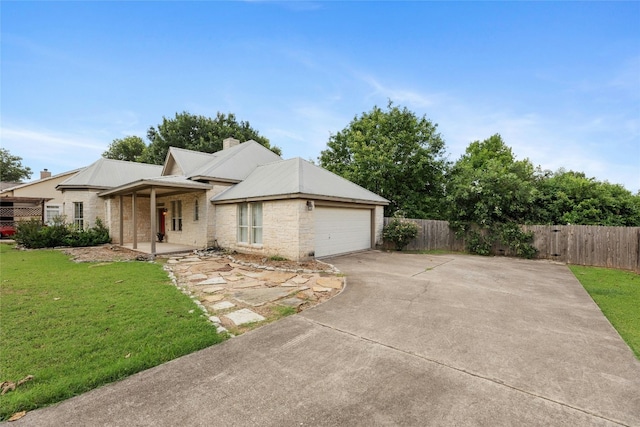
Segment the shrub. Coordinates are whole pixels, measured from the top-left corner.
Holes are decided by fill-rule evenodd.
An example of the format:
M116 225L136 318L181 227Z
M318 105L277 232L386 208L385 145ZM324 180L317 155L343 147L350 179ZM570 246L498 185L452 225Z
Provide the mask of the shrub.
M47 247L48 238L41 230L45 227L39 219L29 219L31 220L21 221L17 223L14 239L18 244L29 248L40 248Z
M96 225L86 230L78 229L72 226L65 224L63 217L56 217L51 225L43 225L41 221L37 219L20 222L16 228L15 241L19 244L30 249L61 246L81 247L98 245L110 242L109 231L104 225L100 219L96 219Z
M413 222L399 218L394 218L383 228L383 238L394 243L397 251L401 251L412 240L417 236L418 230L418 226Z

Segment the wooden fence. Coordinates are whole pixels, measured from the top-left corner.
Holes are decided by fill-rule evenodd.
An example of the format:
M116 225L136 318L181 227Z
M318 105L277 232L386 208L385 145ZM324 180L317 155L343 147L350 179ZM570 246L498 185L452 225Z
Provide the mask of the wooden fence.
M634 271L640 274L640 227L617 227L574 225L525 225L522 230L534 232L533 246L538 250L536 257L542 259L549 259L570 264L596 266L622 269ZM446 221L410 219L419 226L418 236L405 248L411 250L442 250L461 251L465 249L465 243L463 239L457 239ZM388 223L391 218L385 218L384 225ZM385 247L390 248L393 246L385 242ZM495 253L502 254L499 248Z

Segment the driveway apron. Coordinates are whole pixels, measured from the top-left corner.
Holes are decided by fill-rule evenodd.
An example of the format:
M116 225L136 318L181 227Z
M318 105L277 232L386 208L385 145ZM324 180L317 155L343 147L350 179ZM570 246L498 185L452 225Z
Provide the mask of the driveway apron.
M187 425L358 425L485 426L508 425L615 425L640 426L640 364L566 266L546 262L464 256L435 256L369 252L328 260L347 275L347 286L343 293L324 304L201 351L170 362L42 410L35 411L11 424L53 426L65 425L160 426Z

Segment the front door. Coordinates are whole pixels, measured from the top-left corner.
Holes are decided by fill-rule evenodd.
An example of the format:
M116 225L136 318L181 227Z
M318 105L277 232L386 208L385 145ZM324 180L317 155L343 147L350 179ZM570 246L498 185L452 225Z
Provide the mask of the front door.
M165 233L165 224L166 216L167 212L165 208L159 208L158 211L158 232L164 235Z

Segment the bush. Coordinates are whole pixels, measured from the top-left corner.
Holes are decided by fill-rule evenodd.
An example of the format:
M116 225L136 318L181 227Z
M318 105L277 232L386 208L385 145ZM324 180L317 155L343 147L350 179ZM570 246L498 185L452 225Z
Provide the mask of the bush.
M17 243L29 249L63 246L82 247L99 245L110 242L109 231L104 225L100 219L96 219L96 225L86 230L78 229L64 223L64 218L60 217L56 217L51 225L43 225L41 221L36 219L21 222L18 224L14 238Z
M397 251L401 251L412 240L417 236L418 230L418 226L413 222L399 218L394 218L383 228L383 238L394 243Z

